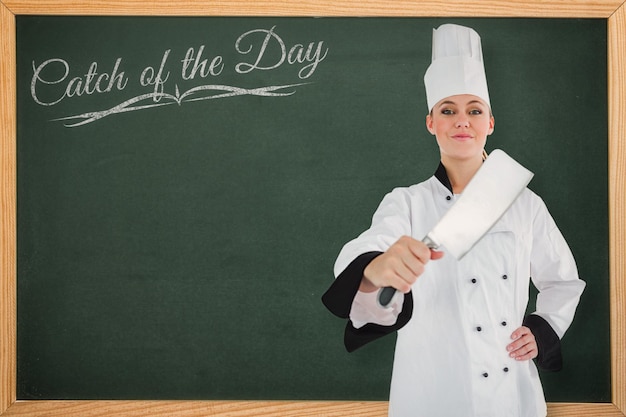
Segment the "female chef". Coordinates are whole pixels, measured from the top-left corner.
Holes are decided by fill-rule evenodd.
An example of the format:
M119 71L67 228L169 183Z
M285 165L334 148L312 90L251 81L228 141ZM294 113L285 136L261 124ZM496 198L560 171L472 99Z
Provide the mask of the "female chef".
M573 256L543 201L526 188L506 213L460 262L441 251L432 251L421 241L462 192L485 158L484 149L487 137L494 129L479 35L472 29L455 25L444 25L433 31L433 60L424 77L429 113L426 117L426 128L436 139L441 155L439 167L431 178L417 185L395 189L384 198L373 217L371 227L342 248L335 265L335 281L323 297L324 304L336 315L349 319L345 333L345 348L352 351L375 339L398 330L389 403L389 415L393 417L540 417L546 415L546 405L535 362L541 369L556 370L561 368L560 340L571 323L585 283L579 279ZM388 285L398 290L388 307L383 307L377 303L377 290ZM538 289L536 312L525 317L530 279Z

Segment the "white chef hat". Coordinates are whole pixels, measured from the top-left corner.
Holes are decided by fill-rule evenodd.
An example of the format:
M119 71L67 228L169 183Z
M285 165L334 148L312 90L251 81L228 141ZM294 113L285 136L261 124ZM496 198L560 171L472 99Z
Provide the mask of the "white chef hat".
M482 56L481 39L477 32L470 28L453 24L445 24L433 30L432 51L432 62L425 74L424 81L426 90L428 109L432 110L435 104L446 97L462 94L469 94L477 96L482 99L490 106L490 102Z

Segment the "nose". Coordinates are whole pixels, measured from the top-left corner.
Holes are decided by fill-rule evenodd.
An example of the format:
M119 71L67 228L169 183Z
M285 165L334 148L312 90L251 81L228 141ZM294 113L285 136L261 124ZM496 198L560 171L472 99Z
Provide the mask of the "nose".
M470 126L469 119L464 115L460 115L457 120L455 124L456 127L459 128L467 128Z

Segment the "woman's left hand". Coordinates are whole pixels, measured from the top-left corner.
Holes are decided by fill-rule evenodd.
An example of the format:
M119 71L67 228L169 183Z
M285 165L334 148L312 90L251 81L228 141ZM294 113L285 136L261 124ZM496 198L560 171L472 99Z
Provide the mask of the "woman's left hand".
M536 358L538 355L538 347L534 336L528 327L522 326L512 333L511 337L514 341L507 346L507 351L509 352L509 356L514 359L520 361L530 360Z

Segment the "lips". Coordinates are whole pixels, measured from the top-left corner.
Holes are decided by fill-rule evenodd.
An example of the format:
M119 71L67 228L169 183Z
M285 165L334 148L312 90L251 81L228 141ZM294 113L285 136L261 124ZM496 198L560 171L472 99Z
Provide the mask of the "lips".
M458 141L465 141L470 140L472 139L472 135L464 133L460 133L452 136L452 138Z

